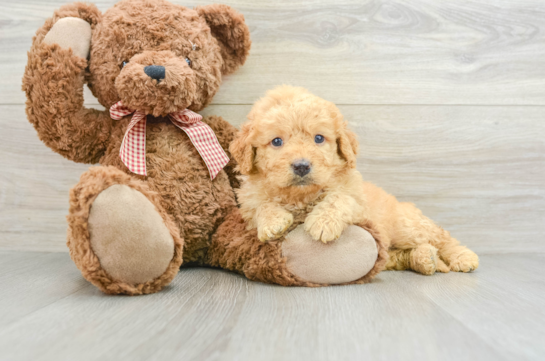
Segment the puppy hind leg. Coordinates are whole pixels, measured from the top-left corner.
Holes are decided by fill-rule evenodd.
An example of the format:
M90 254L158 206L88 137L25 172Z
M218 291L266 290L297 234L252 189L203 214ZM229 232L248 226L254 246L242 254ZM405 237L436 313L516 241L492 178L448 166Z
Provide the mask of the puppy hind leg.
M438 256L436 247L426 243L425 244L421 244L415 248L407 249L389 249L389 260L386 266L386 270L411 270L424 275L431 275L437 272L449 273L449 269Z
M459 244L457 240L449 236L451 238L439 248L440 257L448 264L450 270L457 272L471 272L477 269L479 264L479 258L475 253L466 247Z
M384 270L405 270L410 269L410 253L413 249L389 249L388 251L389 257Z
M439 257L450 270L457 272L470 272L477 269L479 263L478 256L471 250L464 246L460 245L459 241L451 236L449 232L436 225L430 220L431 225L430 230L430 234L432 235L431 242L438 250Z
M436 270L437 272L446 273L450 272L450 268L449 267L442 259L438 253L438 257L436 259Z
M458 240L452 237L449 232L443 229L426 216L422 215L421 211L413 205L408 203L401 203L399 209L399 221L395 239L392 243L395 248L411 248L411 246L419 245L427 243L437 248L439 257L437 257L437 269L442 272L447 272L450 270L460 272L470 272L478 267L478 256L466 247L460 245Z
M437 269L437 249L433 246L429 244L422 244L417 247L411 250L409 260L410 258L410 268L415 271L424 275L431 275L435 273Z
M449 268L445 263L438 250L442 242L441 241L448 233L435 224L433 221L423 215L417 207L410 203L398 203L397 211L392 241L392 253L389 255L395 260L399 260L397 266L392 265L393 269L410 269L422 274L430 275L436 272L441 272L445 273L449 272Z

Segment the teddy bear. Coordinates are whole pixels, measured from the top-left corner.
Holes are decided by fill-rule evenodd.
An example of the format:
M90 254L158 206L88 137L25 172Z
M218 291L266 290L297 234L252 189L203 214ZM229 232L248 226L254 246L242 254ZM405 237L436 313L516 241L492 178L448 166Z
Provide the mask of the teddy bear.
M183 266L211 266L235 271L253 280L289 286L313 286L368 282L385 266L388 248L371 224L352 226L335 242L325 246L312 240L294 224L293 229L284 237L274 242L261 243L254 230L248 230L240 214L233 189L240 186L235 162L230 159L229 146L237 130L220 116L202 117L197 113L209 104L221 84L223 78L244 64L251 45L249 30L242 15L229 6L217 4L188 8L162 0L122 0L102 14L93 4L75 2L63 6L35 33L23 79L23 89L27 95L26 112L40 139L54 151L72 161L100 165L90 167L70 191L67 242L71 257L85 278L105 293L136 295L157 292L170 283ZM85 83L106 110L87 109L83 105L83 87Z

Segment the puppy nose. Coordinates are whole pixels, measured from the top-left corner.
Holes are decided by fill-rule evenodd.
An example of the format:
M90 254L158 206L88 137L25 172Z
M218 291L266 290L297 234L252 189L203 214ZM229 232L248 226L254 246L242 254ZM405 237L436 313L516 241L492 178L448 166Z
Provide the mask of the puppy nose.
M305 159L301 159L303 160L298 160L292 163L292 167L295 174L301 177L305 176L306 175L310 172L311 168L310 162Z
M159 82L163 79L165 78L165 66L151 65L150 66L146 66L144 69L145 74L146 74L153 79L157 80Z

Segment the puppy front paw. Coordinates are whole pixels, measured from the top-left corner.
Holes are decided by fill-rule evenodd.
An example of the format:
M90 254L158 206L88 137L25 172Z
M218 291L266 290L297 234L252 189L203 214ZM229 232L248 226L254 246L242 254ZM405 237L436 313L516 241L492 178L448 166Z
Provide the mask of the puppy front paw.
M258 230L258 237L261 242L265 242L277 239L281 237L293 223L293 215L290 213L286 213L276 217L272 217L261 221L257 228Z
M305 231L310 234L313 239L325 243L338 239L341 235L347 225L345 222L326 213L313 214L312 211L307 217L304 224Z

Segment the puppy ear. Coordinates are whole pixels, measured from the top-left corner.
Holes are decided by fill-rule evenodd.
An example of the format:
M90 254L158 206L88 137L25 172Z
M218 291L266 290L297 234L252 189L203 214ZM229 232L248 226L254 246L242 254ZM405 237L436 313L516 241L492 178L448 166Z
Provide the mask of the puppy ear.
M195 10L205 19L211 30L212 34L216 39L221 49L221 54L224 62L222 68L222 74L229 74L235 71L239 66L243 65L248 55L251 45L249 29L245 22L243 15L237 12L232 8L226 5L220 4L212 4L203 6L196 7Z
M241 174L246 175L250 174L254 168L254 164L255 152L254 148L251 144L250 140L251 124L244 124L241 129L237 134L234 139L229 148L231 154L235 160L238 164L237 167Z
M359 145L355 133L354 133L348 129L346 120L345 122L339 109L331 102L326 102L326 106L330 113L332 120L335 125L337 141L337 150L341 158L345 159L349 168L356 168L356 157Z
M338 132L337 143L338 147L338 151L342 158L346 160L349 168L356 168L356 156L358 152L359 145L355 133L354 133L348 129L346 122L342 122Z

